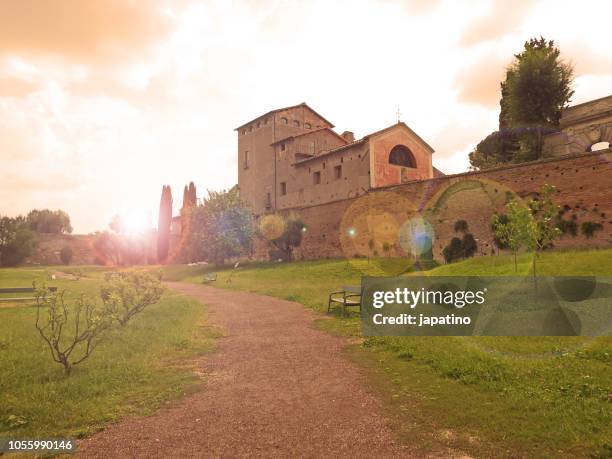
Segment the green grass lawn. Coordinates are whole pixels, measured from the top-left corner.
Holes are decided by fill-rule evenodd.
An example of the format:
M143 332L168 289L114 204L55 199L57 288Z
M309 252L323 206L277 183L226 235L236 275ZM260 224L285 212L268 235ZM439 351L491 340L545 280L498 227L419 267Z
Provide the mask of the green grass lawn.
M441 443L478 456L580 457L589 456L598 457L612 454L612 339L608 337L595 339L579 337L390 337L362 339L357 312L344 319L338 313L319 319L318 324L327 331L356 338L359 344L349 347L349 356L362 365L382 395L401 440L412 445L419 445L425 454L432 445ZM398 259L360 260L333 260L279 264L271 263L247 265L235 270L218 270L217 287L245 290L297 301L319 312L326 311L328 293L348 284L359 284L361 275L387 275L408 271L411 263ZM542 275L612 275L612 250L545 252L537 261L538 273ZM529 275L532 259L530 254L519 255L517 272L511 256L482 257L429 270L428 275ZM210 267L172 266L165 268L165 278L199 283Z
M74 367L71 376L65 377L61 366L51 360L50 352L34 327L36 308L27 303L13 306L0 303L0 437L15 438L58 436L85 436L126 415L145 414L197 387L199 380L194 371L193 362L196 357L212 350L215 332L206 326L206 309L198 302L172 292L166 292L159 303L149 307L120 330L111 331L86 361ZM61 279L45 282L66 290L68 299L82 293L97 297L102 270L85 268L87 277L78 281ZM0 269L0 287L30 286L33 279L44 282L48 275L45 269L21 268L17 269Z

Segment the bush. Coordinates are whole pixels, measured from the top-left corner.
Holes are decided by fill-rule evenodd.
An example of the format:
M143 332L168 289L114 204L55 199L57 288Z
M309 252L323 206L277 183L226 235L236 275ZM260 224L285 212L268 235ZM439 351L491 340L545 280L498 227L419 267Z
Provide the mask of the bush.
M562 235L568 234L574 237L577 235L578 227L578 226L575 220L560 220L557 224L557 228L564 234Z
M581 224L581 230L582 234L586 236L587 240L593 237L596 232L603 229L603 227L600 223L596 223L591 221L586 221Z
M142 272L118 272L105 275L105 284L101 290L102 306L94 300L83 295L76 299L73 306L69 306L64 299L65 292L52 292L44 286L36 291L37 312L35 325L41 337L47 344L53 360L62 365L67 376L71 373L72 367L86 360L103 338L105 333L117 322L123 326L135 315L146 307L159 301L164 289L161 283L161 275L157 276Z
M462 259L473 257L477 250L477 244L475 239L471 233L466 233L461 240L457 237L453 237L448 245L444 248L442 253L445 260L448 263Z
M73 252L70 246L65 246L61 249L60 254L60 258L63 264L68 265L71 261L73 257Z
M468 223L464 220L463 219L455 222L454 227L454 231L457 232L466 232L468 229Z
M7 217L0 217L0 266L17 266L33 253L35 245L34 237L23 217L17 217L13 218Z

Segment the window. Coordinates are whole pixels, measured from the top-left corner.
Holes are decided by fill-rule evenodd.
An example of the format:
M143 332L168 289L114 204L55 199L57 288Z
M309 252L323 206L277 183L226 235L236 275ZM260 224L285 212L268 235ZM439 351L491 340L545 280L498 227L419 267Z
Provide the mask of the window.
M396 145L391 151L389 157L389 164L405 167L416 168L416 162L414 157L412 153L408 148L403 145Z
M300 122L298 120L294 120L293 123L295 127L300 127Z
M245 151L244 154L243 168L246 169L248 169L250 165L250 158L249 151Z
M245 135L246 134L246 130L244 128L242 131L242 135Z
M311 129L312 127L310 123L305 123L304 126L306 129Z
M342 177L342 166L340 165L334 167L334 175L335 179L341 179Z
M260 122L257 122L256 127L259 128L260 128L261 124Z
M265 118L264 121L264 125L267 125L268 123L268 118Z
M282 117L280 120L282 124L288 124L288 119L286 117Z
M266 196L266 200L265 205L266 208L271 208L271 194L269 191Z
M326 165L326 164L324 161L322 164L322 168L325 169Z
M315 171L313 175L313 182L316 186L317 185L321 183L321 172L319 171Z
M281 151L285 151L286 149L286 145L285 143L281 143L280 147Z
M280 185L280 192L281 196L283 196L287 194L287 186L286 182L281 182Z
M253 128L252 126L249 126L248 131L251 132L252 132Z

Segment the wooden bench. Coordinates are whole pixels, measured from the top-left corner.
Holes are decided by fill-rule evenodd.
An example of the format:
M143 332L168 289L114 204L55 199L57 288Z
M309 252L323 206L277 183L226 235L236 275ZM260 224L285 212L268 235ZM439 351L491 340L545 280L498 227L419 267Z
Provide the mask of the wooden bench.
M215 282L217 279L217 273L211 273L209 274L205 274L202 280L202 283L208 283Z
M328 308L327 312L330 312L332 303L337 303L341 305L343 315L346 315L346 307L358 306L361 312L361 288L358 286L343 286L343 290L330 293L328 300Z
M7 288L0 288L0 294L26 293L33 293L37 290L33 287L9 287ZM29 296L25 297L21 296L19 297L0 297L0 302L10 302L29 301L37 299L35 296ZM49 287L49 290L53 292L57 291L57 287Z

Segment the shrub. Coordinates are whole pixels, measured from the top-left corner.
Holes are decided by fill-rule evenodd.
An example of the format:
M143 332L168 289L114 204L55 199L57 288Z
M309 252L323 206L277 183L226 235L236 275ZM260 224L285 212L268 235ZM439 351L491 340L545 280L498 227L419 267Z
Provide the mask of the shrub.
M582 234L586 236L587 240L593 237L596 232L603 229L603 226L599 223L594 222L590 221L586 221L581 224L581 230Z
M97 306L95 302L83 296L77 299L73 308L67 306L64 299L64 292L59 293L50 291L44 287L37 291L36 297L37 309L35 325L40 335L47 344L50 350L52 359L63 366L65 374L69 375L73 366L82 362L88 358L99 341L103 332L112 326L112 319L109 313ZM41 313L43 308L47 314ZM71 325L74 320L74 326Z
M465 220L461 219L462 220L457 220L454 225L454 231L457 232L466 232L468 229L468 224Z
M467 258L472 257L476 253L477 249L477 244L475 239L472 234L468 233L463 236L462 240L463 254L463 258Z
M575 220L564 220L562 219L558 221L557 226L562 233L564 235L568 234L575 237L577 235L578 227L578 226Z
M72 259L73 257L73 252L70 246L64 246L60 251L60 260L61 260L63 264L68 265Z
M17 266L33 253L35 245L34 237L25 220L22 216L13 218L7 217L0 217L0 266Z
M113 319L118 321L123 326L136 314L140 312L146 307L159 301L164 289L161 283L161 273L155 276L145 272L131 271L129 272L113 272L105 274L105 284L101 289L100 295L105 307L105 311L110 312Z
M446 262L449 263L462 258L463 251L462 240L456 237L453 237L450 242L443 250L443 255Z
M461 240L459 237L453 237L448 245L444 248L442 253L444 258L447 263L471 257L477 252L477 244L475 239L471 233L466 233Z

